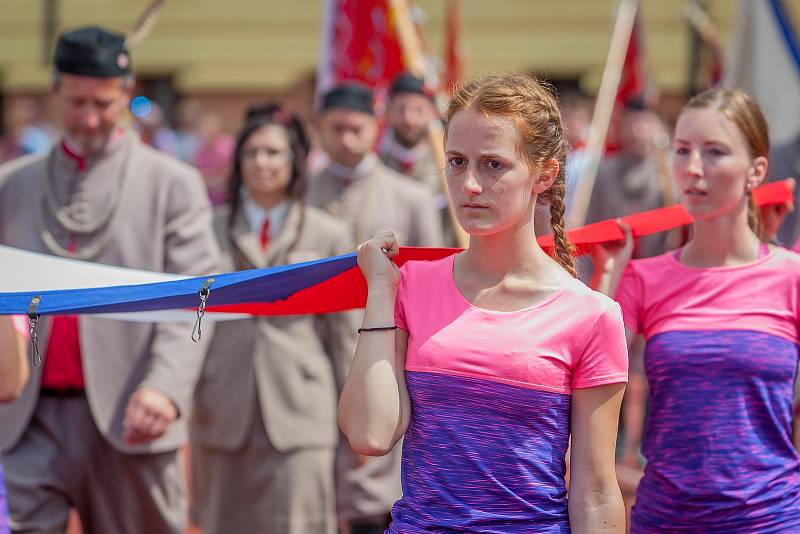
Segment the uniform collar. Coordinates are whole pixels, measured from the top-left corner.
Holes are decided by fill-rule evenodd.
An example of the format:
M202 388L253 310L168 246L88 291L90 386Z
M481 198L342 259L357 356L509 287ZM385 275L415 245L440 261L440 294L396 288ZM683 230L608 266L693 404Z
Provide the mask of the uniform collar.
M378 162L378 158L374 153L370 152L354 167L348 167L332 161L328 164L328 171L341 180L349 182L361 180L370 174L374 169Z
M393 132L389 132L385 139L383 146L384 153L388 154L401 162L412 164L423 159L428 148L428 144L424 142L417 143L414 147L409 148L401 144L397 141Z
M244 188L241 193L242 194L244 214L251 232L259 233L266 219L270 220L269 231L270 239L279 234L284 223L289 210L290 202L286 199L274 206L266 208L257 203Z
M61 154L68 160L74 163L78 171L83 172L100 160L114 153L122 147L130 132L126 127L117 127L112 133L109 140L101 151L97 154L86 156L82 154L80 150L69 137L66 133L63 137L60 144Z

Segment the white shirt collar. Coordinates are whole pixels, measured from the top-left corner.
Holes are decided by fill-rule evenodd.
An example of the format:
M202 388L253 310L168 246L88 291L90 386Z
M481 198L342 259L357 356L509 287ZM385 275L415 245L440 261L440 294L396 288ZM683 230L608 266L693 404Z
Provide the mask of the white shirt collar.
M244 215L252 232L259 234L264 223L265 219L269 218L270 222L269 229L269 236L272 238L280 233L288 213L290 204L289 200L284 200L278 204L270 208L265 208L256 202L249 194L246 190L242 190Z
M413 147L408 148L399 143L396 139L393 131L389 131L382 145L384 153L388 153L401 162L414 163L423 158L428 148L428 144L424 142L419 143Z
M378 162L377 156L373 153L369 153L354 167L348 167L331 160L328 166L328 171L338 178L345 179L356 180L369 174Z

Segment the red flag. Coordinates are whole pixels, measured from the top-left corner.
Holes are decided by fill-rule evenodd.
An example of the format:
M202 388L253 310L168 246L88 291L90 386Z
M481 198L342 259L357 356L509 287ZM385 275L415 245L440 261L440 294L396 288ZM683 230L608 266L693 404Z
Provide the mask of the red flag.
M638 11L636 17L629 41L622 70L620 81L617 92L616 101L617 105L625 105L636 99L643 99L645 95L647 85L646 80L646 72L644 58L644 50L641 35L641 21Z
M629 39L625 57L615 100L615 105L608 134L606 140L606 154L613 154L621 148L617 133L621 112L624 107L637 100L645 101L648 95L649 84L646 66L644 42L642 36L641 7L637 11L632 31Z
M690 90L693 94L721 84L722 83L724 59L723 47L719 32L709 16L704 3L699 0L694 0L686 3L684 9L685 14L692 27L694 35L692 54L692 59L695 66L695 71L691 73L690 84Z
M389 0L326 0L324 8L321 54L318 70L317 91L319 95L342 81L358 81L372 88L381 89L387 87L391 80L405 68L402 51L396 28L395 14L391 7Z
M463 66L462 59L463 46L461 34L461 25L460 0L448 0L446 8L445 31L445 51L444 55L445 69L441 87L449 94L451 94L463 75Z

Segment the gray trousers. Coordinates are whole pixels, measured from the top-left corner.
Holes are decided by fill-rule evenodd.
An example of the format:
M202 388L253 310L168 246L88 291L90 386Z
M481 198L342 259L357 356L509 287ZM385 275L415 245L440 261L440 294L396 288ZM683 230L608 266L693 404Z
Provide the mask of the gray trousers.
M249 434L242 448L234 451L215 450L192 442L191 455L191 504L193 521L202 527L204 534L230 534L247 533L270 534L335 534L337 530L334 487L334 448L303 448L282 452L275 449L266 434L260 408L256 402Z
M85 397L41 397L33 416L19 443L2 457L5 473L12 532L16 533L63 534L71 507L79 512L84 534L179 534L185 529L187 520L187 496L181 458L177 451L154 454L133 455L121 453L108 444L96 427Z

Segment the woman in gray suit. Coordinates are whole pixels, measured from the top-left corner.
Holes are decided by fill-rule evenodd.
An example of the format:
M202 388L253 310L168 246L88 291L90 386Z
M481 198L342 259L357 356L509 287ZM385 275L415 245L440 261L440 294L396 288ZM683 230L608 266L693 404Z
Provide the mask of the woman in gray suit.
M355 347L354 322L344 313L318 316L256 317L217 324L196 391L191 429L192 505L193 517L206 534L233 533L329 534L336 532L334 484L334 452L337 444L336 401ZM231 183L230 205L217 210L215 224L223 253L222 269L235 270L289 264L336 255L353 249L346 226L303 202L309 141L298 118L281 107L272 105L250 111L237 141Z

